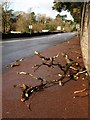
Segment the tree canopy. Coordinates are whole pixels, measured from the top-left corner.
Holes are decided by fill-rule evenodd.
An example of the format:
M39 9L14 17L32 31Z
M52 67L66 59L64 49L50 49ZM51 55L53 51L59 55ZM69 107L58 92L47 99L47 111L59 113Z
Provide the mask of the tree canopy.
M83 2L63 2L57 1L55 2L54 0L53 5L53 7L52 8L57 11L60 12L63 10L71 11L70 12L71 14L74 19L74 20L76 23L80 23L81 19L83 6Z
M10 8L10 4L12 3L10 3L6 0L1 3L3 4L0 4L1 5L2 13L2 24L0 24L0 30L5 33L14 32L12 31L20 32L24 33L24 32L28 33L30 29L29 28L30 23L32 26L32 32L42 32L42 30L55 31L60 31L58 32L64 31L69 32L74 30L75 26L73 20L72 22L67 20L66 19L67 16L66 15L62 15L62 16L59 14L58 13L55 19L53 19L49 17L45 15L47 14L40 14L36 15L35 12L31 11L31 7L28 13L26 13L22 11L15 11L11 9ZM57 29L59 25L60 28L61 26L61 30L59 30Z
M2 24L3 32L8 32L11 28L11 23L13 16L13 12L12 14L13 10L11 9L9 9L10 3L11 2L6 1L4 3L3 1L1 5L2 9Z

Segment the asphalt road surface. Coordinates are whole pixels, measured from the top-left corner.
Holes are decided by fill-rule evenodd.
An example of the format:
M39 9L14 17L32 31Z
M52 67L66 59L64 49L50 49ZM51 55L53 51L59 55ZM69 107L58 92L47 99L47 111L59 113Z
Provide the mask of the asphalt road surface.
M15 61L15 60L25 57L23 58L28 57L30 57L34 55L34 51L40 51L44 50L49 47L60 43L65 41L73 37L74 35L75 37L76 32L71 32L73 33L63 33L51 35L39 37L31 38L27 38L23 39L25 38L21 39L22 38L16 39L11 39L7 41L3 41L2 44L2 69L4 69L5 65L9 64Z

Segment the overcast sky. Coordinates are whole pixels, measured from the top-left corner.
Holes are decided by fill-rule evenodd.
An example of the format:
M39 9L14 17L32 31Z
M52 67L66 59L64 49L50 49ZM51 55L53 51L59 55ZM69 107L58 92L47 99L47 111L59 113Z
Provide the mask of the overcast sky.
M47 14L45 15L53 18L55 18L55 16L59 13L57 11L53 10L52 11L53 1L55 0L10 0L11 2L11 8L15 11L21 11L28 12L31 7L31 11L34 12L35 12L36 16L38 13L43 14ZM68 19L72 19L71 15L69 14L71 13L64 12L63 11L61 15L63 15L67 13L67 15Z

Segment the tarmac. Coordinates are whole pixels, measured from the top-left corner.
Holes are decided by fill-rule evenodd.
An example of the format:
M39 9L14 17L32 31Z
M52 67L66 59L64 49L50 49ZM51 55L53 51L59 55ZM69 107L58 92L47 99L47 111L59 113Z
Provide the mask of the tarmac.
M29 58L29 57L21 61L19 66L14 67L10 68L5 72L2 75L2 118L62 118L66 119L71 118L88 118L89 109L88 100L88 96L85 96L88 89L88 81L90 78L86 76L81 75L76 81L71 79L71 80L66 79L64 80L64 84L65 85L61 86L58 84L49 87L44 89L44 90L37 92L36 92L31 96L29 98L26 102L21 102L21 96L22 92L20 88L20 85L24 83L24 84L28 85L35 86L40 84L40 82L29 75L21 75L16 73L19 72L27 72L31 74L36 77L36 78L41 77L49 81L59 79L60 70L56 67L52 68L53 67L48 67L44 65L42 66L34 72L34 68L31 68L36 64L41 64L41 60L37 55L33 55L35 56ZM55 60L57 61L62 65L66 65L65 60L61 54L63 52L67 54L72 59L77 62L83 67L84 67L84 65L80 46L80 42L79 37L76 37L76 36L71 39L65 42L51 47L41 52L40 54L46 57L51 57L57 55L60 51L60 53L59 57ZM75 93L75 91L82 90L86 88L86 91L79 94Z

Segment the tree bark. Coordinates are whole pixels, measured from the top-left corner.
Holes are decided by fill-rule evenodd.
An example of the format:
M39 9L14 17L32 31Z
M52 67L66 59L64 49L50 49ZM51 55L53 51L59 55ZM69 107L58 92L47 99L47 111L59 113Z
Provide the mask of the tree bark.
M84 6L82 16L81 32L81 38L80 36L81 40L81 47L82 51L83 59L85 66L88 71L88 72L90 76L90 40L89 39L90 33L89 28L90 30L90 14L89 16L90 10L90 2L86 3L84 3Z

